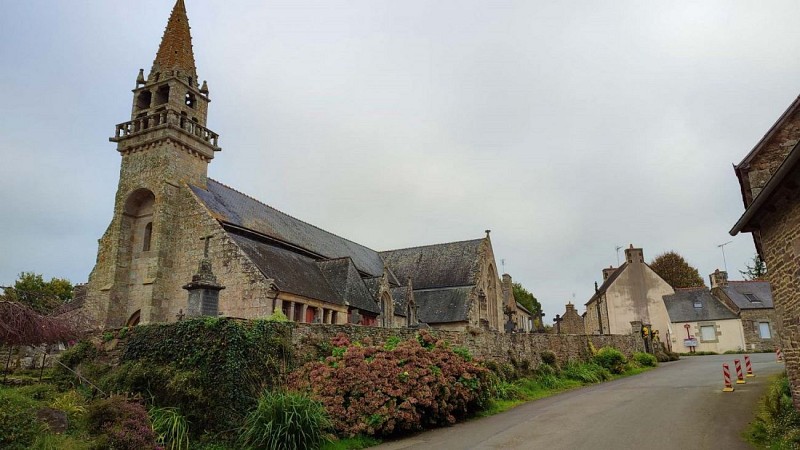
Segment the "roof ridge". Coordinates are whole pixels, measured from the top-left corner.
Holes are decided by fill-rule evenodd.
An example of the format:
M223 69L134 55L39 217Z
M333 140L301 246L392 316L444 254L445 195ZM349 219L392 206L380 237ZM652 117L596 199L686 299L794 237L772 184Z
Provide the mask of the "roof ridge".
M763 280L729 280L729 283L769 283L769 281Z
M457 241L438 243L422 245L402 248L386 250L379 251L378 253L396 252L396 251L417 249L421 248L438 246L442 245L462 243L484 241L482 240L486 238L480 238L476 239L469 239Z
M367 249L376 253L380 253L380 252L364 245L343 237L324 229L298 218L267 204L260 200L228 185L219 181L209 177L208 180L212 181L221 185L268 208L272 209L292 219L314 228L360 247Z

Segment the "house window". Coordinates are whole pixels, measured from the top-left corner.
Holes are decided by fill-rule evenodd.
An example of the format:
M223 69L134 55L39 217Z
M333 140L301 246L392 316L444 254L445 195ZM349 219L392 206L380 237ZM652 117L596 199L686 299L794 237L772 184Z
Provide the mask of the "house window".
M759 325L759 333L761 338L764 339L771 339L771 334L768 322L760 322Z
M761 300L755 295L751 293L747 293L743 294L750 302L757 303L761 303Z
M705 325L701 327L701 339L704 341L717 341L716 330L716 326L712 325Z
M702 302L699 300L695 300L694 303L694 308L702 308Z

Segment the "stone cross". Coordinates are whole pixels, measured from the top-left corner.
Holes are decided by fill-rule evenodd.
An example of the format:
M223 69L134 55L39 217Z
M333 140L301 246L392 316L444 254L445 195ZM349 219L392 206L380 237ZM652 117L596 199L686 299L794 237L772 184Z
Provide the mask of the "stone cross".
M177 320L178 321L182 321L185 316L185 315L182 309L180 309L178 313L175 315Z
M209 243L210 241L214 236L213 235L210 235L202 237L199 239L205 241L204 244L204 258L208 258Z
M538 324L539 322L538 330L536 331L543 332L544 330L544 318L546 314L547 313L541 312L539 314L539 319Z
M556 332L557 334L561 334L560 328L560 324L563 319L558 313L555 318L552 320L555 322L556 328Z

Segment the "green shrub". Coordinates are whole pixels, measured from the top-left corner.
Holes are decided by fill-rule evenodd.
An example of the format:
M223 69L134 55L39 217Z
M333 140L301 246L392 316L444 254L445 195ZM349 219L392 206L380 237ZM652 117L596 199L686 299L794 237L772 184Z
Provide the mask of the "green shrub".
M156 447L156 436L153 430L146 410L141 404L129 401L124 396L113 395L109 398L96 401L89 406L86 418L87 429L91 434L99 436L99 446L103 448L111 448L117 450L136 450Z
M784 373L771 384L761 404L755 420L751 425L747 433L747 438L754 444L759 447L779 449L800 448L800 412L794 408L788 379Z
M635 352L633 356L633 361L635 361L639 366L644 367L653 367L657 366L658 362L655 356L651 354L647 353L639 352Z
M546 350L541 352L541 358L543 363L554 367L557 365L557 358L554 352L553 352L549 350Z
M74 390L70 390L57 397L50 403L50 407L67 413L70 418L74 418L82 415L87 411L85 398L81 394Z
M495 398L505 400L520 400L524 399L524 395L520 387L516 384L498 380L493 386L494 390L494 394Z
M584 383L598 383L607 380L611 378L611 373L603 367L595 363L571 363L562 369L562 373L565 378L575 380Z
M29 449L32 450L92 450L96 444L91 440L85 438L79 439L77 437L61 434L42 433L38 435L36 439Z
M35 400L16 389L0 389L0 448L15 450L16 449L28 449L42 429L36 418L36 412L39 405Z
M612 347L602 347L594 357L594 361L601 366L608 370L613 374L620 374L624 373L627 360L623 354L618 350Z
M326 434L331 427L331 423L323 406L306 395L292 392L275 392L266 391L259 397L257 407L247 415L240 436L240 443L243 448L251 449L259 449L263 448L295 450L302 449L317 449L327 441Z
M151 421L153 429L157 435L157 441L167 449L172 450L178 450L189 449L189 431L186 419L177 408L167 407L163 408L153 407L148 411Z
M468 348L464 347L453 347L452 349L454 353L460 356L466 361L468 361L468 362L473 360L473 358Z
M124 375L121 382L136 383L136 392L151 392L157 400L157 406L175 406L185 413L194 430L207 430L211 432L221 432L237 428L264 388L281 384L283 374L289 367L292 351L289 341L290 326L261 320L242 322L226 318L199 318L175 323L138 326L129 330L125 350L122 356L122 362L140 363L144 367L136 380ZM164 368L166 381L158 381L157 370L147 370L150 366Z
M270 316L266 317L265 321L272 322L281 322L281 323L289 321L287 317L282 311L283 310L278 309L273 312Z

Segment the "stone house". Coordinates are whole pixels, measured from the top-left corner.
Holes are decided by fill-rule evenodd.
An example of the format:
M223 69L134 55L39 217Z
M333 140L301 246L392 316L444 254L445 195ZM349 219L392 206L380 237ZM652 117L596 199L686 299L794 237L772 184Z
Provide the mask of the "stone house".
M585 326L586 334L628 334L640 332L641 325L649 325L654 332L658 331L662 340L671 334L670 320L662 298L665 295L674 294L674 289L644 262L643 252L642 248L635 248L631 245L625 252L625 262L617 268L610 267L603 270L603 282L586 304Z
M742 349L750 351L774 351L779 338L777 325L778 319L773 304L772 292L769 282L763 281L728 281L727 272L717 270L710 275L711 285L711 294L721 301L741 319L744 335L745 344Z
M296 322L351 324L390 327L415 325L420 321L444 329L463 329L469 326L502 331L503 297L489 234L479 239L382 252L374 250L293 217L207 176L208 166L220 151L218 134L206 127L210 97L208 84L198 78L184 1L176 1L149 75L140 70L133 91L131 120L117 125L113 138L122 161L112 220L99 242L97 261L87 283L83 310L97 326L117 326L176 321L186 315L213 314L244 318L265 317L278 310Z
M734 169L740 185L745 211L730 231L732 236L744 231L752 233L757 251L767 267L767 279L771 284L778 326L776 331L780 336L795 406L800 408L800 319L800 228L800 200L798 196L800 181L800 97L797 97L764 136Z
M585 334L584 317L578 313L574 305L569 301L566 306L566 310L563 315L559 316L561 320L560 325L560 330L562 334Z
M694 339L697 343L695 350L722 353L730 350L735 351L745 349L745 339L741 321L737 313L727 307L725 303L715 296L705 287L677 289L674 294L664 296L663 300L672 323L674 332L669 339L669 343L673 351L686 353L691 350L687 343L686 339Z

